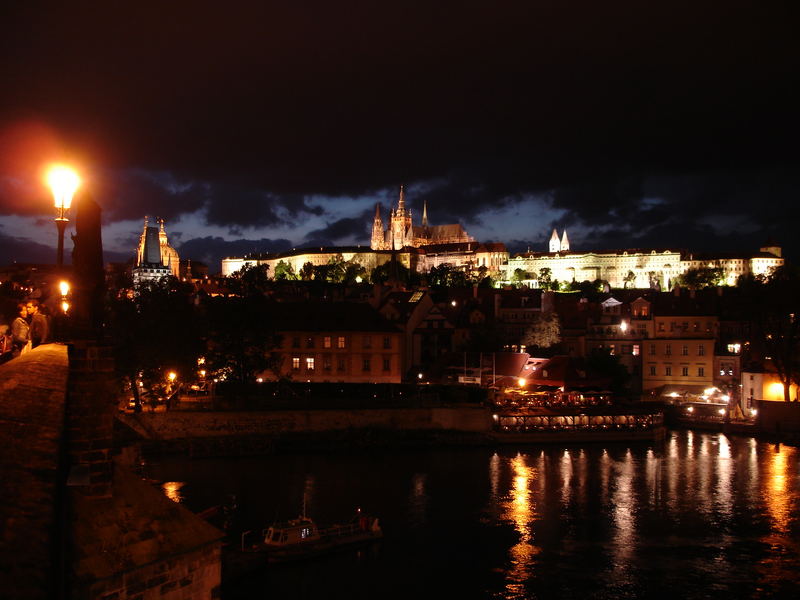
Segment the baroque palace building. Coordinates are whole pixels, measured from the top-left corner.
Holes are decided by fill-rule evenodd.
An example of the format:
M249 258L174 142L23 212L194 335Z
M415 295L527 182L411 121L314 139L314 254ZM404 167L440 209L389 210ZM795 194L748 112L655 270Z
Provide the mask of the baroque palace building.
M326 247L296 249L288 252L267 254L256 254L243 257L230 257L222 260L222 276L229 276L244 266L267 265L270 276L274 274L276 265L282 261L298 273L307 262L317 266L326 264L332 259L340 256L343 260L357 263L369 271L391 260L393 254L405 267L418 272L425 272L444 264L468 270L485 268L487 274L497 276L510 255L503 243L481 243L470 237L460 224L430 225L427 216L427 204L424 205L421 225L413 225L412 210L406 207L404 190L401 185L397 206L390 208L389 220L385 229L382 221L380 204L376 204L370 246Z
M607 281L611 288L650 288L671 289L676 277L696 268L719 268L723 270L725 284L734 285L739 276L747 274L766 275L784 263L779 245L769 244L754 253L709 255L668 249L635 249L580 252L570 250L566 229L560 239L555 229L548 244L548 252L526 252L509 259L501 269L503 273L502 280L510 282L518 268L525 273L525 281L531 287L538 287L538 281L543 269L548 269L550 278L559 281Z

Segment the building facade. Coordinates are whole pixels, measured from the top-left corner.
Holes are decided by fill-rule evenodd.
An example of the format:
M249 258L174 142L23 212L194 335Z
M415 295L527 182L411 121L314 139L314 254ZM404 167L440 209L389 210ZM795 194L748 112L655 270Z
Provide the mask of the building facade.
M539 287L539 280L545 268L552 280L571 282L603 280L616 288L656 288L667 290L673 287L675 279L691 269L706 268L721 268L723 272L723 283L733 286L740 275L768 275L784 263L780 247L773 244L763 247L756 253L736 255L702 255L667 249L636 249L578 252L570 250L566 229L561 239L555 229L548 244L548 252L527 252L511 258L501 269L503 281L511 281L517 268L527 274L526 283L532 287Z

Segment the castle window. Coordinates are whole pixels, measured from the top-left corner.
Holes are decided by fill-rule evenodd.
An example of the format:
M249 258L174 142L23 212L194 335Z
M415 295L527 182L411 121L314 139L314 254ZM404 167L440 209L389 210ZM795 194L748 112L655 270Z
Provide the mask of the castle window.
M325 336L323 339L323 347L326 348L331 348L331 337L329 336Z
M688 356L689 352L688 347L688 345L683 345L682 348L682 355L684 356Z
M332 370L332 366L331 357L329 354L325 354L324 356L323 354L323 370L326 371L330 371Z
M309 372L314 372L315 368L315 360L313 357L309 357L305 359L306 365L306 371Z
M345 337L343 336L338 336L337 341L337 348L342 349L346 348L345 343Z
M685 377L689 375L689 367L682 367L682 376L686 376Z
M665 374L666 376L670 376L672 375L672 371L671 366L666 366L665 369Z
M363 358L362 369L365 372L369 372L371 369L371 359L369 358Z
M666 344L665 349L665 355L670 356L671 354L671 344Z
M698 367L698 375L699 377L703 377L704 375L704 367Z
M292 370L295 371L299 371L300 367L300 358L298 357L293 357L292 360Z
M390 371L391 362L390 358L384 356L383 361L383 371L386 372Z
M650 376L656 376L656 367L654 366L650 366L649 372L650 370Z
M338 371L342 372L346 370L346 360L343 358L339 358L337 362L337 371Z
M698 356L704 356L705 354L705 348L702 344L698 346Z

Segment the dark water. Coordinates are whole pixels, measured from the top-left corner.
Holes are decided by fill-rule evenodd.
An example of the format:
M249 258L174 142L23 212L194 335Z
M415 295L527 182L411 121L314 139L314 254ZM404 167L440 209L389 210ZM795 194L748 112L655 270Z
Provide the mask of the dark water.
M378 451L215 460L167 460L149 465L149 475L170 482L165 488L195 511L221 502L227 494L236 494L242 510L242 525L260 530L274 519L297 516L305 491L308 513L322 524L344 520L357 506L380 517L386 538L367 550L346 552L310 562L270 568L226 591L225 598L511 598L800 598L800 482L797 449L717 433L671 432L661 446L598 445L421 451Z

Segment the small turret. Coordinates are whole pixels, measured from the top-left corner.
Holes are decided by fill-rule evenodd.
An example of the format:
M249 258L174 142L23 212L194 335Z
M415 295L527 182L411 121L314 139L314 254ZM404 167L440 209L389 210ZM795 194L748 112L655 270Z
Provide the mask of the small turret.
M385 235L381 215L381 207L380 203L376 203L371 239L371 249L375 250L382 249L385 237Z
M427 200L425 200L423 206L422 224L423 228L428 226L427 207Z
M566 230L566 228L563 233L563 236L560 245L560 250L563 251L569 251L569 242Z

